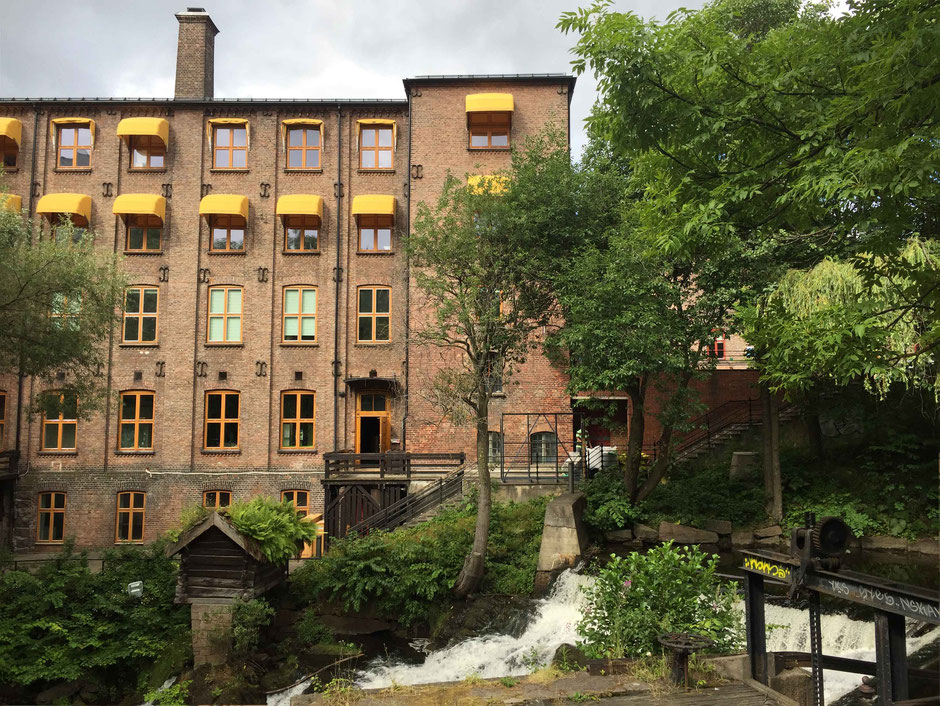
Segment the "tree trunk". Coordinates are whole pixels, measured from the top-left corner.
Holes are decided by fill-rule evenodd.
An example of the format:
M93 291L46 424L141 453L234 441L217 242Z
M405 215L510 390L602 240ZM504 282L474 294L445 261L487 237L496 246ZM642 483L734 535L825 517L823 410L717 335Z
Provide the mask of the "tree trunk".
M655 462L651 469L648 477L636 495L635 502L639 502L645 500L657 487L664 476L668 468L671 443L671 438L673 431L672 426L665 426L660 439L659 449L659 453Z
M630 498L635 501L642 460L643 441L645 434L645 384L641 378L637 385L628 389L627 393L630 398L631 410L629 425L627 460L624 470L624 483Z
M457 598L464 598L476 591L483 577L485 557L487 549L491 509L491 492L488 453L488 401L484 401L477 412L476 428L478 481L479 488L478 505L473 544L455 584L454 591Z
M825 451L819 413L819 396L811 392L807 397L803 416L806 427L809 446L813 455L816 460L823 460L825 455Z
M765 494L765 507L768 515L773 521L778 522L782 519L782 484L779 453L779 419L777 398L763 382L760 387L763 417L762 434L762 459Z

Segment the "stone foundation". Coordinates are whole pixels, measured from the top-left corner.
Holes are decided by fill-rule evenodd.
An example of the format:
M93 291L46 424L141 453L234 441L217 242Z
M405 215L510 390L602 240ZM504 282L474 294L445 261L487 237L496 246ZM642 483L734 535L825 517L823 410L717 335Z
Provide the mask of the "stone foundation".
M194 665L207 664L217 665L227 662L230 653L232 637L231 633L232 613L232 603L191 603L191 624Z

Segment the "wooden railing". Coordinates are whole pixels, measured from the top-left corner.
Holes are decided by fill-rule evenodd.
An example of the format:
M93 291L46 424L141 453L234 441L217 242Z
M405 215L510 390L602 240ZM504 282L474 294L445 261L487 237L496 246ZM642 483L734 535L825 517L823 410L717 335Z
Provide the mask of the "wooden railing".
M413 476L440 476L449 469L463 466L465 462L465 453L419 453L390 451L383 453L357 453L329 452L324 454L325 478L351 474L361 475L365 474L383 478L387 476L402 477L409 479Z

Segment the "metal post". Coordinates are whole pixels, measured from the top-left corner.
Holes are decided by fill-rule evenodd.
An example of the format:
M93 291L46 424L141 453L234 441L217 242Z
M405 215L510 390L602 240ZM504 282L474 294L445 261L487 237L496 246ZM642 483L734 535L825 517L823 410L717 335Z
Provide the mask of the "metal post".
M876 663L879 703L888 705L909 698L905 633L905 620L903 616L876 610L875 616Z
M810 596L809 606L810 636L811 668L812 674L815 706L824 706L821 630L821 619L820 596L818 592L813 591Z
M746 613L746 628L747 650L751 665L751 677L762 684L768 685L766 643L764 579L759 575L750 572L746 574L745 591Z

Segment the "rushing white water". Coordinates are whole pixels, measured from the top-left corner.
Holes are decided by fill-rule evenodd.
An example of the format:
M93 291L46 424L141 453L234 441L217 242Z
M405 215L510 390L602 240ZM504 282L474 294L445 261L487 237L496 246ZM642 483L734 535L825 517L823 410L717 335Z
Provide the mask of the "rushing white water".
M535 663L544 664L550 661L558 647L564 643L573 643L577 640L576 627L581 617L584 598L581 587L592 580L568 570L558 577L549 596L537 602L533 616L520 636L490 634L465 640L443 649L429 653L423 665L408 664L394 658L381 658L374 660L357 676L356 683L362 688L382 688L393 684L408 685L461 680L470 675L477 675L482 678L522 675L531 672Z
M874 622L853 620L842 614L822 614L821 619L822 644L823 654L870 661L875 661ZM767 651L790 651L809 652L809 611L768 604L765 608L765 620L768 626L783 626L771 628L767 634ZM826 703L831 703L861 684L860 675L850 673L825 670L823 676ZM919 637L907 638L907 652L910 654L940 637L940 626ZM743 603L739 606L743 611Z

